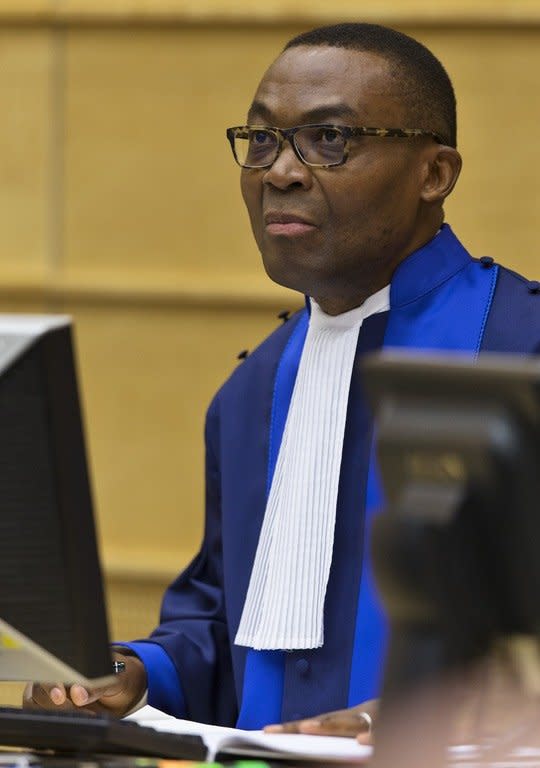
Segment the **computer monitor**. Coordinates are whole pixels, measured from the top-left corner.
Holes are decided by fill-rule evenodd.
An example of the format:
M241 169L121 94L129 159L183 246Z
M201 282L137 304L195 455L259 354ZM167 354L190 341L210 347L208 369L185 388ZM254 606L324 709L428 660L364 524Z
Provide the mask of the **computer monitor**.
M42 680L101 684L111 677L112 670L104 597L94 521L73 349L71 321L69 317L0 315L0 680Z
M378 728L380 747L375 766L392 764L394 742L410 756L407 765L419 765L430 733L436 749L429 753L430 766L445 764L443 748L455 710L451 680L466 680L466 671L502 643L507 644L518 669L528 670L522 679L523 697L540 696L540 360L533 358L483 355L477 361L459 355L389 351L373 357L364 366L365 384L374 407L377 449L385 496L385 508L374 520L371 545L376 581L391 625Z

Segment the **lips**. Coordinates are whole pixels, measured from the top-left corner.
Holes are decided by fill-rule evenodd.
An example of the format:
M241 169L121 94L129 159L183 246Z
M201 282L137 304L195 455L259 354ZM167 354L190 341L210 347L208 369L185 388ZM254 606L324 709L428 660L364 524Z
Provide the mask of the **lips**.
M307 218L299 214L287 212L269 211L264 216L265 225L272 224L277 224L300 223L314 226L312 222Z
M305 217L298 214L287 212L270 211L263 215L267 233L274 235L297 236L313 231L317 226Z

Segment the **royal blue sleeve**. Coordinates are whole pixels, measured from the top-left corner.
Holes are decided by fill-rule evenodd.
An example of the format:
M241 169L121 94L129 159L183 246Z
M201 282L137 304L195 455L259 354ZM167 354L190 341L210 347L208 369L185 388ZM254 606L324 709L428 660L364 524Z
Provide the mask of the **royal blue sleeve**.
M216 398L208 410L205 432L206 452L206 513L203 543L199 552L190 564L167 589L161 607L160 624L148 638L129 645L145 664L148 677L148 703L173 715L204 722L233 726L237 717L237 705L230 652L223 586L223 561L221 536L220 481L217 445L219 438L218 404Z
M187 718L184 694L175 666L170 658L160 645L149 641L123 643L122 645L131 649L142 661L146 669L148 696L147 703L156 708L180 718Z

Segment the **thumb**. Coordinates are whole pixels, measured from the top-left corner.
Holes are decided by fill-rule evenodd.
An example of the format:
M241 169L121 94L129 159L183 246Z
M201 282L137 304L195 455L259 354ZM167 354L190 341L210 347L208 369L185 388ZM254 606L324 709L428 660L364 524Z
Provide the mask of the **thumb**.
M93 703L103 698L110 697L121 694L124 689L120 674L113 682L105 686L86 688L79 684L73 684L70 688L69 695L72 702L77 706L85 706Z

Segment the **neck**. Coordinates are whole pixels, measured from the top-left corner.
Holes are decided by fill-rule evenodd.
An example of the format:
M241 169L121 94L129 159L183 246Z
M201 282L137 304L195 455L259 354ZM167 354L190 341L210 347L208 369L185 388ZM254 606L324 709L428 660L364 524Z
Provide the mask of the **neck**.
M360 306L365 302L365 300L389 283L386 281L376 288L355 295L350 297L322 296L313 297L324 313L331 316L335 316L347 312Z
M342 294L325 294L313 295L314 300L326 314L334 316L351 310L362 305L366 299L390 283L394 272L400 263L406 258L434 238L443 224L442 211L440 218L430 227L428 231L421 234L412 242L403 255L389 263L386 269L378 274L369 284L355 292L345 289Z

